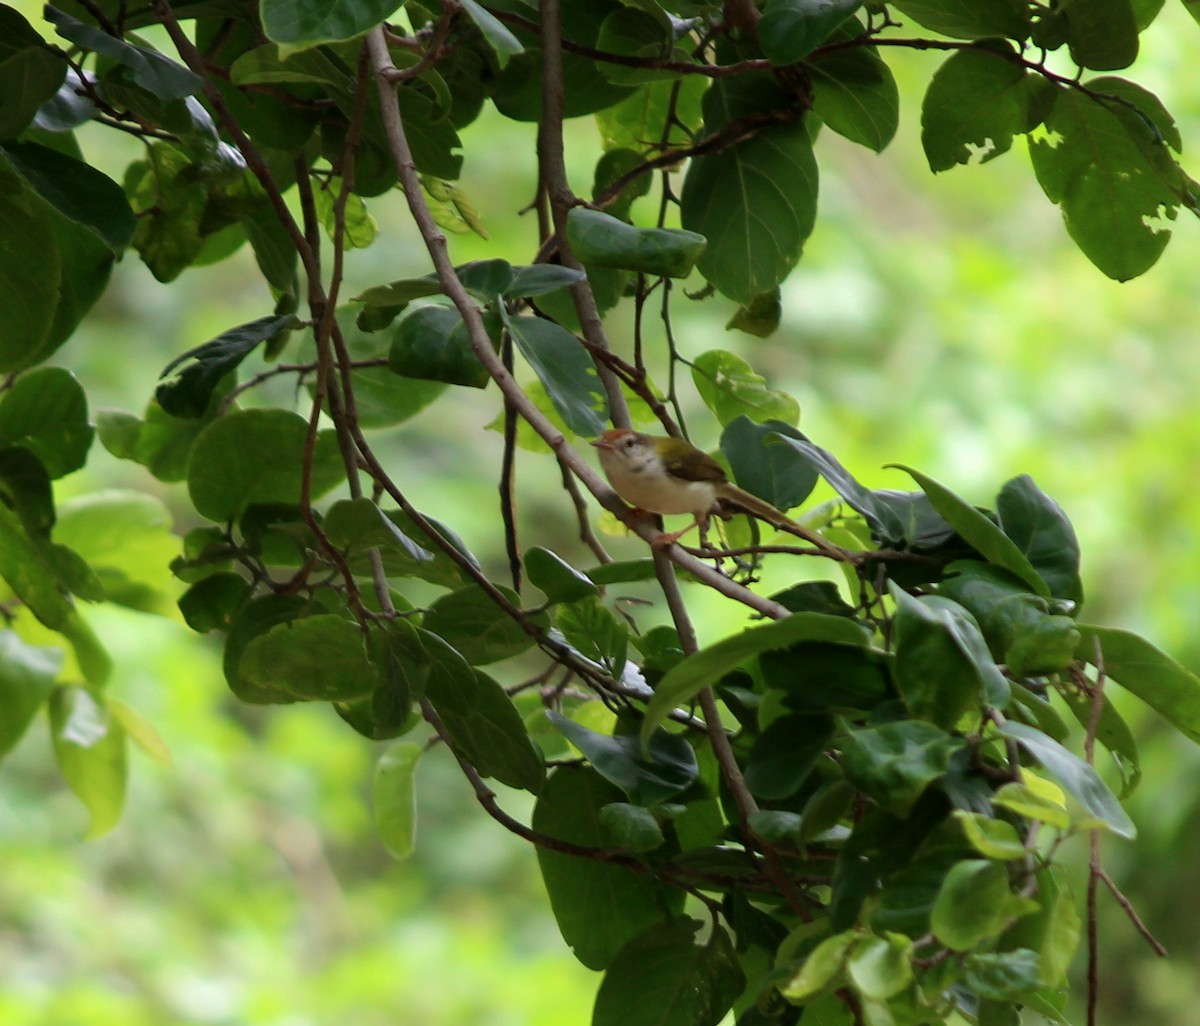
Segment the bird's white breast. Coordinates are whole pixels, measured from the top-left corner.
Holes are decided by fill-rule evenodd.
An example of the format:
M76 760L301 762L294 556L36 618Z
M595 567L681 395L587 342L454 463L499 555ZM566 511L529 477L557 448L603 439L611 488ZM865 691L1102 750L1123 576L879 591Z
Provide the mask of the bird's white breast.
M626 502L647 511L668 515L679 514L706 515L716 500L715 484L708 481L688 481L667 476L657 460L638 461L625 459L615 453L600 449L600 459L611 485Z

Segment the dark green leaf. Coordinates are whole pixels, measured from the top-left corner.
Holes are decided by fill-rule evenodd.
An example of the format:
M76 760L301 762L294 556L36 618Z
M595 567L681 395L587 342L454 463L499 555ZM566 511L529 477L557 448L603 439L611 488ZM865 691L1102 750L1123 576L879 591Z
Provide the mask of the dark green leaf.
M216 413L211 409L207 420L183 420L169 415L152 399L147 408L144 420L124 411L100 410L97 416L97 430L101 442L108 451L118 458L132 460L145 466L159 481L172 482L183 480L187 472L187 462L193 442Z
M807 778L817 760L829 745L834 733L834 721L828 716L791 713L775 719L753 743L745 769L745 780L750 791L759 798L769 800L788 798L797 791Z
M937 173L959 164L988 161L1009 150L1015 134L1027 128L1029 95L1026 87L1028 73L1008 43L960 51L949 57L931 79L922 107L922 142L931 170Z
M954 529L959 535L990 562L1011 572L1027 584L1032 592L1046 598L1050 593L1047 584L1033 566L1024 552L988 517L932 478L901 464L892 464L908 473L918 483L935 509Z
M1047 865L1036 873L1038 911L1019 920L1005 935L1005 947L1030 949L1038 953L1040 965L1040 978L1043 985L1056 989L1062 987L1080 939L1081 925L1077 904L1065 870L1059 865Z
M331 506L324 517L323 528L330 541L355 556L375 548L395 550L408 559L419 563L434 560L434 555L411 539L400 528L374 501L362 497L355 499L338 501Z
M154 397L166 412L176 417L197 418L204 415L222 378L236 369L245 358L262 343L268 343L301 324L293 315L269 315L230 329L174 359L163 369Z
M252 688L283 693L295 699L318 701L346 701L370 692L378 681L377 669L368 658L364 633L357 623L335 614L320 614L278 624L254 638L246 645L238 665L238 673Z
M684 915L651 926L632 938L613 958L597 994L591 1026L713 1026L722 1021L745 986L745 978L725 929L717 927L702 947L692 941L701 923Z
M29 645L10 629L0 630L0 758L7 754L18 742L49 695L63 663L63 649Z
M645 712L641 736L643 745L648 744L655 729L676 706L690 702L704 687L715 685L722 676L754 656L767 651L788 647L802 641L816 641L862 646L869 642L869 632L846 618L816 613L800 613L782 620L744 630L688 657L669 672L660 682Z
M564 939L585 967L604 970L627 941L674 910L682 909L684 893L658 884L652 877L616 864L589 859L539 846L537 855L553 911ZM548 778L533 812L532 829L557 840L589 848L604 849L609 841L600 818L605 805L622 800L622 793L588 767L562 767Z
M55 96L65 79L68 68L66 61L48 47L41 37L18 11L5 5L0 11L0 139L14 139L28 126L44 102Z
M1075 797L1089 814L1102 821L1117 835L1129 839L1136 837L1136 829L1127 814L1092 766L1037 729L1010 721L996 727L999 733L1016 741L1067 792Z
M0 161L0 237L5 238L5 249L0 265L0 290L6 297L4 318L0 326L0 371L12 371L35 363L53 328L63 270L63 258L56 243L49 211L33 199L23 181L4 161Z
M1062 5L1071 57L1079 66L1097 70L1117 70L1131 65L1138 55L1138 27L1129 0L1090 0L1086 3L1070 2Z
M644 755L637 737L630 735L605 736L551 710L546 714L554 724L584 755L601 776L622 789L632 803L647 807L660 804L689 787L696 778L698 771L695 752L685 738L659 729L652 735Z
M441 717L453 747L485 777L493 777L510 786L537 793L542 789L545 772L544 759L531 740L520 714L502 687L487 675L475 670L443 639L427 630L420 630L421 642L431 661L424 692Z
M679 278L686 277L706 246L704 237L694 232L675 229L651 228L638 228L603 212L576 207L568 214L567 235L573 254L589 266L619 268L657 276Z
M738 309L726 324L726 330L738 330L760 338L770 337L778 328L782 317L781 293L778 287L755 298Z
M331 0L264 0L261 11L263 28L268 38L283 45L280 52L299 50L327 42L349 39L362 34L389 17L401 5L395 0L358 0L354 3L338 3Z
M1028 475L1021 475L1005 484L998 495L996 511L1002 529L1016 544L1046 583L1052 596L1072 602L1077 606L1083 602L1083 592L1079 574L1080 553L1078 540L1072 525L1059 505L1039 488Z
M879 650L854 644L807 641L782 649L763 653L759 658L759 667L765 686L783 692L783 703L788 709L808 713L822 713L872 709L894 695L887 673L887 655Z
M848 779L890 813L902 817L907 816L925 789L944 774L951 754L965 744L932 724L919 721L898 721L874 727L851 730L840 743L843 768Z
M1021 908L1016 897L1009 889L1008 873L1003 864L984 860L971 859L957 862L947 875L932 909L931 923L934 934L951 950L966 951L985 941L998 935Z
M587 275L578 269L552 264L533 264L514 268L514 273L511 281L504 291L504 295L511 298L535 297L585 281Z
M88 420L86 394L74 375L64 368L42 367L21 375L0 401L0 445L22 445L39 458L52 478L59 478L84 466L94 432Z
M631 560L615 561L597 566L586 571L587 576L596 584L602 586L651 580L655 578L655 567L653 558L644 558Z
M701 102L707 86L700 75L687 75L680 79L654 81L646 83L617 103L597 111L595 116L606 151L629 150L643 155L661 140L672 146L688 145L690 141L685 129L695 130L701 123Z
M1030 137L1030 152L1037 178L1049 199L1061 206L1069 234L1084 253L1104 274L1121 281L1134 277L1151 267L1167 244L1170 232L1162 220L1172 218L1179 202L1183 177L1156 128L1135 112L1117 104L1105 105L1071 90L1059 91L1045 120L1045 129Z
M525 569L531 583L542 590L549 603L571 602L598 594L598 588L592 580L559 557L556 553L539 545L526 551L524 558Z
M772 443L777 434L802 438L799 432L785 421L770 420L757 424L747 416L740 415L727 424L721 436L720 447L729 464L738 486L784 511L801 504L809 495L817 483L818 476L811 464L790 447Z
M416 813L415 770L425 747L413 742L397 742L388 748L379 759L374 773L372 797L376 830L383 845L394 858L402 859L411 854L415 846L416 826Z
M98 694L84 687L70 686L56 689L50 699L50 726L56 760L64 779L86 808L91 818L87 837L95 838L111 830L119 820L125 799L127 775L125 733L119 722L111 715Z
M1136 738L1126 721L1106 695L1102 695L1095 730L1096 739L1109 750L1121 773L1123 785L1118 798L1123 800L1133 793L1141 779L1141 771ZM1092 724L1094 702L1090 697L1072 689L1064 689L1060 693L1078 722L1086 729Z
M498 606L494 600L477 585L471 585L439 597L430 607L422 623L430 632L439 635L472 665L482 665L505 659L524 651L535 643L535 638ZM527 613L527 619L540 628L548 627L549 619L543 613ZM515 606L519 605L519 598L514 592L501 586L494 586Z
M759 42L767 58L776 65L794 64L827 39L834 29L863 6L863 0L772 0L767 5L757 29Z
M22 177L31 189L62 216L93 233L113 254L121 255L132 239L135 228L135 218L120 186L90 165L36 143L9 143L2 147L12 169Z
M0 576L42 624L53 629L62 629L70 618L72 611L59 578L59 572L48 549L30 538L16 513L0 502Z
M537 317L517 316L507 318L506 325L518 349L533 368L558 412L569 429L582 437L592 437L605 429L608 415L607 400L591 358L577 337L556 323Z
M653 813L644 807L623 802L613 802L600 809L599 819L612 847L634 852L646 852L658 849L666 842L663 831Z
M674 35L672 20L661 12L653 13L651 8L642 9L626 6L610 12L601 24L597 39L597 49L603 52L634 58L649 63L673 58L687 60L686 50L673 53ZM660 68L632 66L601 60L596 62L598 70L608 81L623 85L636 85L671 75Z
M602 666L612 675L619 678L624 674L629 630L602 604L597 596L593 595L562 604L556 612L556 623L569 643L585 657Z
M1170 657L1136 634L1115 628L1079 624L1081 638L1077 654L1079 658L1091 663L1101 665L1106 676L1142 699L1177 729L1194 741L1200 741L1200 679Z
M289 703L296 700L291 694L272 688L256 687L240 674L240 663L244 650L258 636L264 634L273 627L301 617L309 607L307 601L297 596L287 596L268 594L245 603L234 615L226 641L223 660L223 668L226 679L232 691L241 701L253 703Z
M1036 989L1041 985L1040 960L1037 952L1023 948L994 953L978 952L969 955L966 962L966 983L983 998L995 1001L1018 999L1027 992Z
M993 660L976 620L964 607L939 596L913 597L893 585L892 595L898 607L893 626L895 658L893 674L906 706L915 718L929 721L946 730L952 730L960 718L971 712L978 712L983 704L1005 708L1009 699L1009 684Z
M873 47L863 46L853 49L843 49L816 55L805 64L813 86L813 112L833 131L876 152L881 152L894 137L899 121L899 93L892 72Z
M393 373L413 378L481 388L489 384L490 376L474 352L461 317L455 308L437 305L426 305L412 310L400 321L389 351L389 368Z
M803 455L849 505L863 517L882 544L910 547L931 547L945 540L954 532L923 494L879 490L873 491L860 484L832 454L807 440L781 436L783 444L787 444Z
M1004 36L1017 40L1025 39L1030 29L1027 5L1023 0L973 0L969 3L963 3L959 0L889 0L891 6L934 32L957 38L976 39L992 36Z
M681 219L684 228L701 234L709 244L697 262L698 269L720 292L743 304L779 285L799 260L802 247L816 221L818 170L807 129L800 123L770 123L793 115L795 102L782 94L768 76L742 75L734 79L718 79L704 97L705 129L714 132L741 118L767 123L758 132L726 149L691 160L681 195Z
M745 360L733 353L723 350L715 349L699 354L692 364L692 379L701 398L722 424L726 425L743 416L756 423L779 421L792 427L798 422L800 415L799 403L790 395L767 387L765 378L755 372Z
M48 5L44 9L46 19L53 24L59 35L85 49L102 55L127 68L134 82L154 96L164 100L180 99L200 91L204 81L198 75L149 47L132 44L111 35L99 28L87 25Z
M195 439L188 459L187 478L189 494L198 513L219 523L235 517L253 503L297 504L300 500L309 424L299 415L280 409L253 409L231 412L208 424ZM319 431L312 460L312 498L318 497L341 481L346 476L333 430Z
M191 629L199 633L205 633L211 630L229 631L234 617L251 593L251 588L245 578L230 571L222 571L203 578L191 586L178 600L179 609L185 621Z

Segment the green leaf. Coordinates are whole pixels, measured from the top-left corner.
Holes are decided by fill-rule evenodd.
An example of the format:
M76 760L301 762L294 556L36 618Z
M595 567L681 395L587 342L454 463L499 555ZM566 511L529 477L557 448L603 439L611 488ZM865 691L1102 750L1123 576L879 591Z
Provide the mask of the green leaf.
M1012 739L1037 761L1050 776L1066 791L1075 797L1089 814L1102 821L1118 836L1130 839L1136 837L1136 829L1127 814L1092 766L1037 729L1024 724L1008 721L996 728L1002 736Z
M676 32L672 20L660 9L624 6L610 12L601 23L596 48L601 51L651 62L673 59L687 61L689 56L686 50L673 48ZM598 60L597 69L609 82L625 85L635 85L671 76L670 72L660 68L628 66L605 60Z
M268 43L240 54L229 67L230 81L236 85L287 84L302 84L329 85L340 91L350 91L354 88L353 78L324 51L312 50L291 53L281 58L279 45Z
M50 550L29 537L18 515L0 502L0 576L42 624L53 629L61 629L67 624L72 612Z
M566 562L554 552L541 546L536 546L529 549L524 556L525 569L531 583L543 591L549 604L571 602L599 594L596 584L589 578Z
M878 153L885 149L895 135L899 122L899 96L897 84L890 69L873 47L862 46L815 55L804 64L811 79L813 92L813 111L831 130Z
M550 709L546 714L551 721L583 754L602 777L621 788L633 803L647 807L658 805L683 791L693 783L698 773L695 752L684 737L658 730L652 736L644 754L637 738L631 735L605 736Z
M1011 572L1027 584L1033 593L1047 598L1050 593L1046 583L1014 541L1005 534L992 520L935 480L902 464L890 464L913 477L938 513L947 521L962 538L990 562Z
M1137 787L1141 778L1141 769L1136 738L1128 724L1106 695L1101 695L1099 715L1095 727L1095 737L1110 752L1122 776L1122 787L1117 798L1124 801ZM1064 688L1059 692L1080 725L1086 729L1092 725L1094 703L1092 698L1071 688Z
M19 741L37 713L52 691L54 682L63 664L63 649L29 645L10 629L0 630L0 757L6 755Z
M264 0L261 7L263 28L268 38L282 45L279 50L283 55L324 43L350 39L360 35L387 19L401 4L396 0L357 0L353 3L340 3L335 0Z
M46 45L42 38L19 12L7 5L0 9L0 120L0 139L15 138L28 126L44 102L54 97L65 80L68 68L67 63Z
M89 493L68 501L60 509L54 537L82 557L96 573L108 600L140 611L171 615L178 586L169 570L170 562L180 554L180 538L172 532L173 516L166 504L157 496L141 491L112 489Z
M63 258L55 241L50 212L32 196L20 177L0 160L0 237L5 238L6 246L0 265L0 290L6 297L5 316L0 326L0 371L11 371L34 364L52 329L63 271Z
M593 595L561 605L556 613L556 623L568 642L585 657L601 666L614 677L621 678L625 672L629 630Z
M720 448L729 463L734 479L740 487L784 511L799 505L810 495L818 480L817 471L792 448L772 443L777 434L803 438L796 429L784 421L770 420L757 424L747 416L740 415L728 423L721 435Z
M251 586L241 575L228 571L222 571L203 578L192 585L178 600L179 610L188 626L198 633L206 633L214 629L228 632L232 625L234 617L251 593Z
M215 416L213 409L205 420L184 420L170 416L152 399L147 406L145 420L124 411L102 409L96 416L98 437L105 448L117 458L132 460L143 465L161 482L176 482L186 478L188 457L194 440Z
M999 863L974 859L957 862L947 874L933 907L931 915L931 926L936 937L952 950L966 951L999 934L1020 909L1019 899L1010 892L1007 869Z
M1027 818L1041 821L1057 829L1065 831L1069 828L1070 818L1064 805L1061 800L1054 799L1026 784L1012 782L1004 785L993 795L993 803ZM1055 787L1058 796L1062 797L1062 792Z
M700 396L722 425L728 425L738 418L743 416L756 423L779 421L793 427L799 420L800 410L798 402L787 393L770 389L766 385L766 379L755 372L747 362L735 354L724 350L714 349L700 354L692 364L692 380Z
M830 716L788 713L772 721L755 741L750 751L745 768L745 784L756 797L767 800L785 799L796 793L807 778L816 762L829 746L834 733L834 722Z
M836 985L843 976L849 953L858 941L861 935L855 931L848 930L826 938L811 951L798 970L780 986L780 991L789 1001L807 1005L811 999Z
M1066 872L1058 865L1049 865L1042 868L1036 873L1038 911L1019 920L1005 936L1005 946L1035 951L1039 955L1041 984L1056 989L1062 988L1080 939L1081 927L1079 914Z
M618 268L658 276L685 278L705 248L706 242L703 236L691 231L660 228L638 228L603 212L577 207L568 212L567 237L574 256L589 266Z
M1081 636L1077 656L1090 663L1102 665L1105 675L1140 698L1186 736L1200 742L1200 679L1170 657L1136 634L1116 628L1078 624Z
M737 330L761 338L768 338L778 329L782 316L781 290L778 287L760 295L738 309L726 324L726 330Z
M996 510L1002 530L1013 540L1045 582L1052 596L1080 605L1083 600L1083 591L1079 573L1080 557L1079 543L1071 523L1059 505L1040 490L1029 475L1022 475L1005 483L998 496Z
M863 0L772 0L766 6L757 28L758 39L764 54L773 64L784 65L797 62L828 38L834 29L863 6Z
M542 789L545 772L544 759L531 740L524 722L509 696L495 680L469 666L464 658L439 636L423 628L420 632L421 642L431 662L425 685L427 697L437 710L450 736L448 740L482 775L493 777L505 784L537 793Z
M959 823L972 847L986 858L999 861L1011 861L1025 858L1029 852L1011 823L978 813L955 810L953 816Z
M747 629L689 656L667 673L659 683L645 712L641 734L642 745L648 745L655 729L676 706L690 702L704 687L715 685L722 676L756 655L770 650L785 648L802 641L818 641L864 646L869 642L869 632L849 619L818 613L797 613L785 619Z
M238 665L238 674L252 687L266 691L276 691L295 699L317 701L345 701L369 693L378 681L378 671L367 655L365 634L357 623L335 614L319 614L278 624L254 638L246 645Z
M849 980L858 992L870 999L884 1001L902 992L913 980L912 956L913 941L909 938L898 933L887 933L883 936L866 936L856 944L848 957L846 967Z
M648 149L662 140L669 146L683 146L691 143L686 131L698 128L701 121L701 100L708 86L699 75L686 75L682 79L660 80L646 83L620 101L597 111L595 117L606 151L629 150L645 155Z
M613 802L600 809L599 820L612 847L634 852L650 852L662 847L665 842L663 831L653 813L644 807L623 802Z
M96 838L111 830L119 820L124 805L127 777L125 733L117 720L112 717L98 694L84 687L70 686L56 689L50 699L50 727L57 765L68 785L85 806L90 816L87 838Z
M176 417L201 418L210 405L214 392L225 375L235 370L248 355L261 344L270 343L301 324L297 318L290 314L281 316L269 315L230 329L170 361L162 371L154 396L166 412Z
M883 809L897 816L906 817L927 787L945 773L951 754L964 746L964 742L931 724L920 721L904 720L871 727L851 730L840 743L843 768L848 779L877 802Z
M52 478L60 478L85 465L93 434L88 415L86 394L74 375L65 368L43 367L22 374L0 400L0 445L21 445L38 457Z
M1081 67L1099 70L1114 70L1127 67L1136 59L1139 47L1137 23L1129 0L1090 0L1086 2L1072 1L1062 5L1071 57Z
M993 36L1005 36L1018 41L1028 37L1030 27L1027 6L1024 0L975 0L965 4L958 0L889 0L890 6L932 31L955 38L978 39Z
M931 170L936 173L960 164L988 161L1008 151L1015 135L1028 127L1028 71L1016 58L1016 54L1009 44L996 44L976 49L959 51L948 58L931 79L922 107L922 142Z
M429 631L440 636L472 665L484 665L517 655L534 645L535 638L498 606L494 600L477 585L470 585L439 597L428 609L422 623ZM528 613L526 617L541 629L548 627L549 621L544 613ZM497 589L515 606L519 606L519 597L510 589L496 585Z
M686 916L681 916L648 927L623 946L612 961L598 990L591 1026L711 1026L722 1021L745 986L745 977L726 932L718 926L703 946L692 942L701 922Z
M891 592L898 608L892 628L895 656L893 676L908 709L915 718L929 721L946 730L952 730L961 718L971 712L978 712L983 704L1004 708L1008 703L1010 692L1009 684L993 660L977 623L968 611L956 603L938 596L912 597L893 584Z
M506 325L518 349L534 370L559 414L569 429L582 437L591 437L605 430L608 416L607 400L592 360L580 341L573 334L554 322L536 317L517 316L506 318Z
M1037 178L1048 198L1061 206L1068 232L1083 252L1103 273L1117 280L1127 280L1146 271L1164 250L1171 232L1162 222L1175 216L1184 179L1157 128L1123 105L1099 103L1072 90L1058 91L1042 128L1030 136L1030 152Z
M187 464L188 491L195 509L202 516L217 522L233 519L253 503L298 504L301 498L303 468L306 458L308 425L304 418L284 409L253 409L230 412L207 425L194 440ZM346 474L333 430L323 430L317 433L312 462L312 499L319 496L339 483Z
M520 42L499 19L475 0L459 0L462 9L475 24L490 48L495 53L498 65L502 70L513 55L523 52L524 48Z
M96 27L85 24L47 4L44 9L46 20L52 23L59 35L85 49L104 56L128 69L132 80L152 95L162 100L179 99L201 91L203 78L149 47L131 44Z
M805 641L785 648L762 653L758 659L760 673L766 687L782 691L784 707L798 712L823 714L848 710L871 710L894 695L887 672L889 657L881 651L858 644L832 643L817 641ZM820 615L826 615L828 610L816 610Z
M715 81L704 96L705 130L715 132L741 118L766 119L767 125L729 148L691 160L681 194L681 225L707 239L708 245L696 264L701 273L722 293L743 304L779 285L799 260L801 250L816 221L818 170L807 129L800 123L769 123L783 112L795 112L794 101L784 96L769 77L750 74Z
M415 770L425 747L413 742L397 742L389 747L380 758L375 768L372 797L376 830L383 845L394 858L403 859L411 854L415 846L417 808L416 807Z
M510 283L504 290L503 294L510 298L532 298L586 281L586 274L578 269L552 264L535 264L516 267Z
M322 526L330 541L351 555L363 553L375 548L395 549L415 562L428 562L435 556L407 536L374 501L362 497L354 499L337 501L328 509Z
M1036 989L1041 985L1040 974L1040 959L1038 953L1024 948L993 953L979 952L970 954L966 961L966 983L983 998L996 1001L1019 999L1027 992Z
M538 846L537 856L553 912L563 937L583 965L597 970L606 968L625 944L643 930L682 908L684 893L657 883L653 877L613 863L594 860ZM600 815L606 805L623 799L620 791L587 767L562 767L550 774L534 808L531 826L537 833L586 848L606 849L608 840Z
M409 377L483 389L490 381L490 376L474 352L461 317L456 309L439 305L426 305L414 309L400 321L389 351L389 368L393 373Z

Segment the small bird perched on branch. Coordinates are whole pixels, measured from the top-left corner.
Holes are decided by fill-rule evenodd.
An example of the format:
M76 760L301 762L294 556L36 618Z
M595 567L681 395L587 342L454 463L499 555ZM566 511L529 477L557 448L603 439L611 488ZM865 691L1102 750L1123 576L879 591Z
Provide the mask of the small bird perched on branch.
M653 544L667 547L697 525L703 530L718 500L725 500L774 525L786 529L800 529L798 525L775 507L732 484L721 465L713 458L684 439L666 436L654 436L622 428L607 430L591 443L599 450L600 462L611 485L621 498L641 511L667 515L690 514L694 520L680 531L660 534Z

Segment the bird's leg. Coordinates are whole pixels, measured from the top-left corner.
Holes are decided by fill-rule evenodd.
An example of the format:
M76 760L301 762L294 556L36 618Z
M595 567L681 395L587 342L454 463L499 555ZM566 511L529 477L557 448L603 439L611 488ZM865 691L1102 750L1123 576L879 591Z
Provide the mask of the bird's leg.
M665 548L677 542L679 538L699 525L701 530L700 539L702 548L708 548L705 536L708 524L708 515L697 516L697 517L682 529L677 531L660 533L652 543L656 548Z

